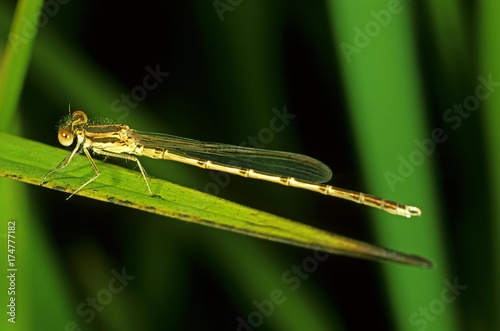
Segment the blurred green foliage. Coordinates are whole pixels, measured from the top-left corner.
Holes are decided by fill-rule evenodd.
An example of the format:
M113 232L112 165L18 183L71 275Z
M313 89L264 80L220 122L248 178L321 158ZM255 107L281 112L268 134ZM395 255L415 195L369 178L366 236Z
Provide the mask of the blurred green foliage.
M498 314L500 293L499 215L500 177L498 94L498 4L491 0L476 3L452 1L431 2L383 1L364 3L329 1L304 4L275 1L207 1L161 3L47 1L42 8L39 1L8 1L0 3L0 127L5 131L57 146L54 124L71 109L83 108L91 116L116 118L139 129L236 144L256 140L265 147L309 154L332 166L335 184L420 206L424 212L420 220L408 222L344 202L255 181L233 178L217 192L222 197L334 232L432 258L438 267L431 271L331 256L303 278L287 278L294 266L310 260L312 252L173 221L169 223L149 215L78 198L66 202L64 195L0 178L2 246L8 220L16 220L18 281L18 322L15 326L0 319L2 330L62 330L73 321L83 330L192 329L236 329L241 321L252 322L255 330L315 330L350 329L421 330L499 330ZM212 174L180 165L143 161L149 174L203 191L209 183L217 183ZM272 109L285 107L297 117L270 138L262 134L274 115ZM287 298L259 321L259 307L278 288ZM104 291L123 269L134 278L109 300ZM145 89L146 68L158 66L170 75L154 88ZM99 297L107 303L101 311L89 309L87 298ZM25 38L16 52L11 33ZM435 129L441 129L447 139L436 143ZM5 276L0 283L2 294L9 287ZM40 11L38 24L33 15Z

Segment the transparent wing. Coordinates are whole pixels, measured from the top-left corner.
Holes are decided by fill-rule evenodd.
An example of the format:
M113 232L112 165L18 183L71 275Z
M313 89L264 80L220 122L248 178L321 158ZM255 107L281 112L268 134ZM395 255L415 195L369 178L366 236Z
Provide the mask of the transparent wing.
M187 157L195 158L204 161L209 160L215 163L243 169L252 169L259 172L271 175L287 177L293 177L300 180L315 183L323 183L329 181L332 176L331 170L322 162L310 157L298 154L279 151L268 150L238 146L218 143L209 143L171 135L136 131L130 130L131 137L146 148L167 150L171 153Z

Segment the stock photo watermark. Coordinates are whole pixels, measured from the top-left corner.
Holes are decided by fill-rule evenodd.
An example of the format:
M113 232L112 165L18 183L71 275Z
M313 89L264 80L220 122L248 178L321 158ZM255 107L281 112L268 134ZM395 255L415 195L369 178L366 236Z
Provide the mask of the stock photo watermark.
M274 140L275 134L281 132L289 125L291 120L295 119L297 115L288 113L286 106L284 106L281 112L276 108L271 109L274 115L270 120L267 127L262 128L257 134L248 136L245 141L242 142L238 145L262 149ZM208 174L213 181L208 183L204 186L204 192L213 195L217 196L220 194L220 190L227 187L230 182L230 176L229 174L217 171L210 171ZM237 167L238 165L235 161L235 164L229 164Z
M443 113L443 122L449 126L448 129L437 127L432 130L429 136L422 139L414 139L416 147L406 156L401 155L397 156L398 164L396 171L385 171L384 176L391 191L394 192L397 184L402 183L414 173L416 169L420 166L437 150L437 146L448 139L447 130L449 133L450 127L454 131L460 128L465 119L469 118L479 107L482 101L487 100L496 90L500 85L500 81L494 81L491 73L486 78L481 75L477 77L479 83L475 86L474 93L465 97L461 103L455 103Z
M157 88L170 73L168 72L161 71L160 64L157 64L154 69L148 65L144 68L147 73L143 78L141 84L134 86L131 90L129 94L121 94L119 98L115 99L110 106L112 112L120 114L119 120L123 120L128 117L131 108L133 109L137 108L139 102L143 102L147 97L149 92L150 92Z
M318 269L319 263L324 261L329 258L329 254L321 252L315 250L312 256L307 257L303 259L300 265L294 265L283 273L281 277L281 280L284 285L282 289L276 288L270 291L269 298L261 300L254 300L252 303L256 310L251 311L245 318L239 316L236 318L237 324L236 331L252 331L264 324L266 318L268 318L275 312L277 307L285 303L287 299L286 292L293 292L300 288L302 281L309 279L310 275Z
M97 313L103 312L106 306L110 305L115 295L120 293L128 286L130 281L137 277L133 275L127 274L125 268L122 268L120 273L113 269L110 273L114 276L108 281L107 287L101 289L96 293L95 297L87 297L85 301L80 303L76 308L77 315L83 318L86 324L90 324L95 318ZM66 322L65 331L81 331L77 322L73 321Z
M19 48L22 44L26 44L29 40L35 37L39 29L47 25L50 19L54 18L58 14L60 9L60 5L66 5L71 0L49 0L44 2L44 4L39 16L31 17L27 18L22 16L21 23L21 27L20 34L10 33L9 32L8 39L15 53L19 53Z
M456 277L452 283L446 279L443 282L445 286L441 291L440 296L430 301L428 305L424 307L421 307L410 315L408 320L410 325L417 327L419 327L418 331L422 331L426 330L430 323L434 322L438 317L439 315L443 314L446 309L446 306L454 302L468 286L460 284L459 283Z
M244 0L224 0L226 1L220 0L214 0L212 3L217 14L221 22L225 21L224 20L224 13L227 12L233 12L235 8L236 7L240 5L243 1Z
M399 0L389 0L386 5L386 9L374 10L369 11L372 19L365 23L363 27L355 26L353 29L355 33L353 39L352 43L340 42L339 46L348 64L351 63L354 54L360 54L362 50L369 46L373 39L379 36L384 29L387 28L392 21L394 16L400 14L404 8Z
M7 222L7 270L6 268L8 282L7 295L8 293L7 314L7 318L8 322L12 323L16 323L16 304L17 306L16 297L17 283L16 283L18 268L17 270L16 257L16 221L12 220Z

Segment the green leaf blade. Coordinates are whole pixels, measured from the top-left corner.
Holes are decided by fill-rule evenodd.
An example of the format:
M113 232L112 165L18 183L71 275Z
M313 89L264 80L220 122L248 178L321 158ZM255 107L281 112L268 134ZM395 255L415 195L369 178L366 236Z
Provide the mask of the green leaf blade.
M148 196L146 186L140 173L115 165L95 160L102 175L76 194L82 196L181 220L260 238L325 252L379 261L388 261L427 268L432 266L431 262L418 256L410 255L379 247L324 231L313 227L244 206L213 196L159 179L152 178L148 180L153 192L154 197ZM39 186L46 173L57 166L56 160L62 160L68 155L67 151L0 132L0 175ZM67 167L51 175L43 187L71 193L77 189L94 174L85 156L77 155Z

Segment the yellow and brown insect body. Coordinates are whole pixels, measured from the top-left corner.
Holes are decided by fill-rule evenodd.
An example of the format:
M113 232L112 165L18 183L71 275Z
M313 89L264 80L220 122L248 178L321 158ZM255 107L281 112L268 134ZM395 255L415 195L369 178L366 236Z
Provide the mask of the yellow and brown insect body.
M110 123L96 124L89 124L87 116L83 111L76 111L69 117L65 118L59 126L58 137L61 144L65 146L70 146L76 137L77 143L71 155L62 161L58 167L47 174L42 182L53 173L67 166L75 154L81 149L86 155L94 170L96 175L77 189L70 197L95 180L99 175L99 171L89 153L90 149L96 154L130 160L136 162L143 176L150 195L152 194L145 171L136 156L145 156L150 158L175 161L206 169L223 172L244 177L267 181L287 186L299 188L352 201L361 204L380 209L394 215L403 216L408 218L422 215L419 208L402 204L371 195L339 188L329 185L323 184L331 179L332 171L323 163L310 157L298 154L278 151L274 151L215 143L210 143L164 134L142 132L131 129L127 125Z

